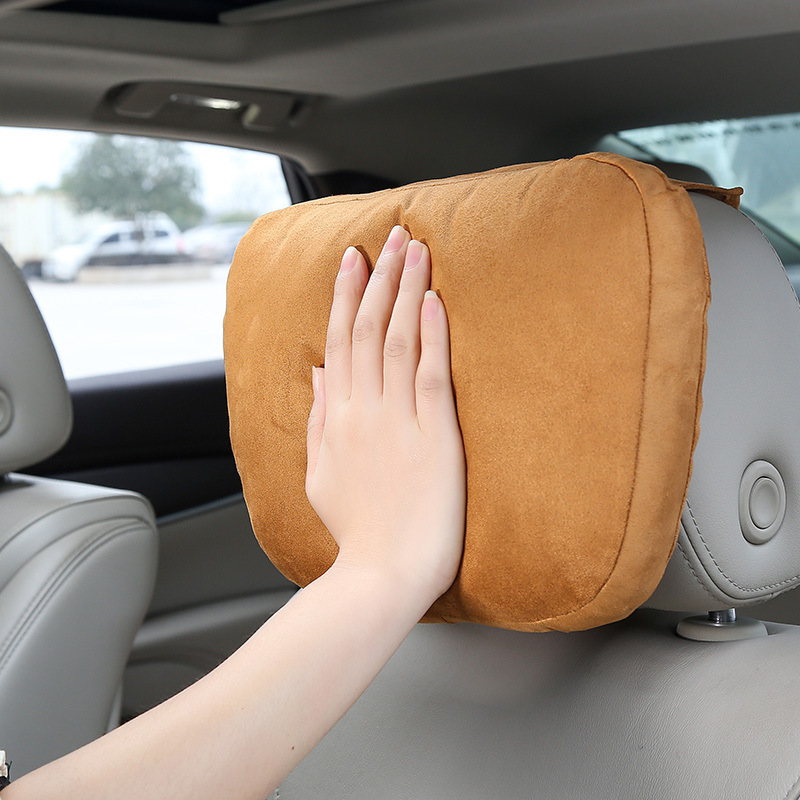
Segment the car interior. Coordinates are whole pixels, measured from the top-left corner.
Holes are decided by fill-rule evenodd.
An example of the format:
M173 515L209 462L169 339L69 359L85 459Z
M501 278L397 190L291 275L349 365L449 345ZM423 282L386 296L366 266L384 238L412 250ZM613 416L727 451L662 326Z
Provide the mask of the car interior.
M160 0L0 0L0 126L156 137L233 147L277 155L291 203L602 151L646 161L679 181L745 186L740 212L697 193L691 194L705 241L712 286L701 429L677 546L655 595L626 620L584 631L529 633L473 624L419 625L356 705L275 793L274 798L485 798L645 797L800 798L800 729L797 724L800 601L793 590L800 572L800 445L793 413L800 372L800 323L794 287L800 286L800 163L792 144L769 145L798 126L800 10L781 0L663 0L531 1L515 0ZM213 669L291 597L296 587L271 564L255 539L230 445L224 362L218 358L64 379L49 334L18 266L0 249L0 623L0 742L21 775L152 707ZM767 143L749 170L726 172L713 147L746 133ZM746 478L765 491L740 498L744 470L766 463Z

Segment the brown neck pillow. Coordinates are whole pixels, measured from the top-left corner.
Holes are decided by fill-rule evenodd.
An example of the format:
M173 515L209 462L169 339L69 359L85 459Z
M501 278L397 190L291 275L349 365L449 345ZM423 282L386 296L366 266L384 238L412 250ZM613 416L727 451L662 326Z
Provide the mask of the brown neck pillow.
M308 503L304 493L306 423L312 400L310 367L322 364L333 286L342 252L353 243L373 263L390 228L399 223L431 248L432 286L443 299L450 321L453 382L466 453L468 501L464 557L455 585L430 608L426 621L470 621L527 631L584 629L620 619L644 602L657 586L673 548L690 473L700 414L709 282L702 235L687 189L705 192L736 206L738 192L673 182L654 167L610 154L594 154L561 161L517 166L362 195L327 198L278 211L258 219L240 244L229 276L225 347L232 443L255 533L270 558L287 577L303 586L324 572L336 557L336 545Z

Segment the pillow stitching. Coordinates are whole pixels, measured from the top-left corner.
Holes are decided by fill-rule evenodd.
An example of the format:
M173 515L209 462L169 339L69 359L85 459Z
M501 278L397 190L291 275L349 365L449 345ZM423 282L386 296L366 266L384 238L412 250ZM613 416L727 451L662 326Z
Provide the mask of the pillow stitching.
M395 187L364 195L355 194L351 195L340 195L326 200L314 201L315 205L321 207L339 204L345 202L359 202L371 199L374 195L383 192L401 192L422 187L453 185L468 182L477 182L483 180L488 176L492 176L499 171L490 171L490 172L444 179L438 179L409 184L399 187ZM539 165L523 165L518 169L500 168L500 175L504 172L522 172ZM562 163L562 159L551 163Z
M648 248L648 257L650 265L650 274L648 288L648 315L647 332L644 351L645 365L642 375L642 382L643 388L640 408L633 483L630 493L624 531L618 548L616 557L607 577L592 597L580 606L564 613L541 620L532 621L528 624L546 624L578 613L586 609L595 602L612 577L625 543L630 519L630 512L636 487L636 479L638 472L642 427L644 413L646 378L646 367L652 324L651 314L652 308L652 253L646 206L643 195L638 183L632 175L620 165L594 156L588 156L586 160L591 160L597 163L614 167L622 172L633 184L638 194L641 203Z
M372 193L339 195L333 197L311 201L315 205L321 207L338 204L344 202L359 202L369 199L376 194L380 194L384 192L398 192L425 187L457 184L472 181L480 181L492 178L496 175L517 172L523 172L547 164L561 164L570 159L559 159L552 162L536 162L510 167L502 167L475 174L421 181L397 187L392 187ZM584 159L618 168L636 183L622 166L613 162L598 158L590 154ZM710 196L728 196L730 191L709 184L707 192L702 192ZM681 188L678 182L668 178L669 185L675 188Z
M688 507L688 492L694 465L694 455L700 434L699 418L702 412L702 393L707 357L706 351L708 328L708 313L710 306L710 275L705 244L701 227L701 238L703 245L704 272L708 287L703 312L703 334L701 344L701 371L695 398L695 428L692 440L689 466L683 491L684 504ZM673 545L673 550L679 542L679 538L681 526L681 519L679 518ZM695 220L700 224L695 211ZM687 556L681 547L682 555ZM688 190L684 189L688 197ZM686 533L687 540L691 541ZM693 575L697 576L692 568Z

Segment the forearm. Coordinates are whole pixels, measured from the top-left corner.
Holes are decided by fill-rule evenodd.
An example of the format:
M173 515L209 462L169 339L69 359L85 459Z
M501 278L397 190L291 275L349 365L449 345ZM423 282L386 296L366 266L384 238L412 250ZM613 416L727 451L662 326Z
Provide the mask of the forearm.
M263 800L328 731L365 689L434 599L392 577L334 566L271 618L244 646L213 672L171 700L74 753L17 781L3 793L3 800L66 798L119 800L145 797L195 800L198 796Z
M370 278L365 258L355 247L347 250L337 279L326 347L326 366L313 372L314 403L309 417L306 489L310 502L340 548L338 563L273 616L239 651L202 680L170 700L88 746L22 778L3 793L3 800L153 800L214 799L264 800L356 700L435 599L453 583L462 554L466 492L464 453L451 385L447 318L440 299L430 291L430 258L426 247L397 226L387 241ZM384 359L384 342L403 344L392 359Z

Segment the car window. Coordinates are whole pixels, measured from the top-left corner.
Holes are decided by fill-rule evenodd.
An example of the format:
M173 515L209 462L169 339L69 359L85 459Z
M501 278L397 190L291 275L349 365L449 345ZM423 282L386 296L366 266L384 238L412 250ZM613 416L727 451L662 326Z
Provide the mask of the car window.
M271 154L196 143L68 131L0 128L0 149L7 157L0 178L0 242L21 267L46 321L68 379L221 358L226 276L237 243L257 216L287 206L290 201L279 158Z
M800 113L771 116L683 123L620 131L616 135L617 139L636 149L630 154L636 157L638 153L648 158L693 165L702 169L714 183L723 186L740 186L745 189L740 206L764 227L768 238L773 233L796 245L800 240Z

